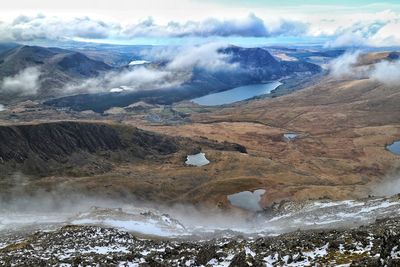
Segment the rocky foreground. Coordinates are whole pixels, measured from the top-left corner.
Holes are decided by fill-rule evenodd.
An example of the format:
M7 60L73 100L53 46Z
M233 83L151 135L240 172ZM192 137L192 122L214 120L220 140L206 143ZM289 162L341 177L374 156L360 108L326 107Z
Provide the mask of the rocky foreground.
M130 233L112 228L92 226L68 225L53 231L40 231L24 238L13 236L3 238L0 244L0 266L7 266L400 266L400 217L388 219L381 219L369 225L353 229L329 230L298 231L273 237L247 238L242 237L228 238L222 238L206 241L159 240L141 239Z

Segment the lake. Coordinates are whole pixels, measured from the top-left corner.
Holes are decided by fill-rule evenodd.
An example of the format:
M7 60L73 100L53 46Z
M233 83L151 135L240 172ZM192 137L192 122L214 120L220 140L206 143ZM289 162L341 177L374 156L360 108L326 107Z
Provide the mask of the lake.
M253 192L249 191L244 191L230 195L229 194L228 199L231 205L248 210L253 211L258 211L262 210L262 208L259 202L260 202L262 195L267 191L263 189L258 189Z
M392 144L387 146L387 149L393 153L397 155L400 155L400 141L397 141Z
M192 155L188 155L185 163L188 165L199 166L203 166L208 164L211 162L205 157L205 153L197 153L199 154Z
M277 81L269 83L261 84L255 84L237 87L226 91L211 94L190 100L193 102L200 105L212 106L219 105L228 104L248 99L261 95L268 94L273 90L277 88L281 83Z
M290 141L294 141L298 136L298 134L294 133L285 133L283 136L285 140Z

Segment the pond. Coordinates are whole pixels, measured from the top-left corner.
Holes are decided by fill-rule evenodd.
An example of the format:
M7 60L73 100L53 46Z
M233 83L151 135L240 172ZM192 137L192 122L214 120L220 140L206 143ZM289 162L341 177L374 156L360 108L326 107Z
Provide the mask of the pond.
M145 60L134 60L132 61L127 65L131 66L142 65L150 63L149 61Z
M394 154L399 155L400 155L400 141L397 141L392 144L387 146L387 149Z
M290 141L291 141L295 140L298 136L298 134L294 133L285 133L283 136L285 140Z
M199 154L192 155L188 155L185 163L188 165L199 166L203 166L208 164L211 162L205 157L205 153L197 153Z
M252 211L258 211L262 210L262 208L259 202L260 202L262 196L266 191L263 189L258 189L253 192L249 191L244 191L227 196L230 203L230 204L236 207Z
M277 88L281 83L277 81L269 83L261 84L255 84L237 87L226 91L211 94L190 100L193 102L200 105L212 106L219 105L228 104L248 99L261 95L268 94L273 90Z

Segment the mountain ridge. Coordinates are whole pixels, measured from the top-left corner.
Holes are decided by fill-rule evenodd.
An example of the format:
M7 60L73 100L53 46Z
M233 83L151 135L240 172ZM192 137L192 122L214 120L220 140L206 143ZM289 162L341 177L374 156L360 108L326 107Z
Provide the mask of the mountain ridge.
M160 89L156 88L149 88L152 90L132 91L127 91L116 93L109 93L105 92L92 94L80 94L53 99L45 102L45 104L58 107L68 107L72 109L80 111L89 109L98 112L103 112L112 107L122 107L139 101L143 101L153 104L159 104L163 105L190 99L244 85L269 82L293 75L310 76L321 72L323 70L319 66L311 63L301 61L295 62L282 62L275 59L266 49L260 48L246 48L231 46L230 47L218 50L230 57L229 62L233 64L237 63L240 67L236 70L223 69L211 71L204 68L196 67L193 70L191 79L178 86Z
M73 83L83 79L92 78L103 72L111 70L111 67L103 62L93 60L81 53L57 48L47 48L36 46L29 46L25 45L15 47L2 52L0 55L0 81L10 77L15 77L28 68L36 68L38 71L38 80L39 84L36 95L30 95L28 99L39 99L53 96L57 96L62 93L61 89L69 83ZM0 97L6 101L13 101L21 99L27 99L27 97L21 96L16 92L0 91Z

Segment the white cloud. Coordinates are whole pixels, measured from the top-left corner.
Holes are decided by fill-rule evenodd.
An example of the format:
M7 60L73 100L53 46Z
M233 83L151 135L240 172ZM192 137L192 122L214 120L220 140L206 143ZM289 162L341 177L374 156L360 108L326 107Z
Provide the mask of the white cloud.
M356 65L358 61L360 55L360 51L355 51L353 52L348 52L333 60L331 62L329 67L330 73L333 77L340 78L359 76L359 74L356 70Z
M272 23L267 23L262 19L251 12L248 16L235 18L225 19L209 18L199 21L187 21L182 23L173 21L168 22L166 25L162 25L155 23L154 19L150 17L136 24L129 25L123 30L123 35L129 37L147 36L158 37L174 37L195 36L199 37L220 36L225 37L229 36L252 37L261 37L278 36L282 35L287 36L297 36L306 33L308 25L299 21L280 19Z
M94 20L88 17L81 17L70 19L63 19L58 17L41 15L39 15L32 17L24 16L20 16L16 18L10 23L2 25L3 30L0 32L4 32L4 29L8 31L8 37L15 41L28 41L45 39L52 40L56 40L64 38L70 38L74 37L79 38L90 38L97 39L109 37L111 33L119 30L119 25L104 22L100 20Z
M139 67L132 70L124 71L117 73L110 73L105 76L105 81L108 88L123 87L127 88L130 90L140 90L148 89L163 88L181 84L190 77L188 73L180 72L174 72L163 70L151 69L144 67Z
M279 20L269 26L263 20L252 13L247 16L223 19L219 19L212 17L198 21L191 20L184 22L170 21L165 24L156 23L152 17L133 23L126 24L91 18L86 16L71 18L67 18L52 16L46 16L41 14L34 16L19 16L9 22L0 22L0 39L10 41L58 40L78 38L89 39L121 39L125 40L137 37L210 37L214 36L223 37L233 36L248 37L265 37L283 35L299 35L305 33L307 29L307 25L299 21L285 20Z
M355 47L366 46L367 41L365 36L364 36L359 32L347 32L338 36L334 39L329 41L325 44L325 47L333 48L350 47Z
M360 65L361 51L356 51L354 52L348 52L337 58L333 60L330 64L330 75L335 78L339 79L348 78L367 78L375 80L389 86L396 86L400 84L400 60L391 61L387 60L383 60L377 63L370 65L366 66Z
M375 34L371 36L366 40L366 44L368 45L377 47L382 46L396 46L400 45L400 21L393 21L388 23L381 28Z
M372 191L372 193L378 196L391 196L400 193L400 177L396 176L392 176L394 177L388 177L380 183L373 187L371 191Z
M14 76L10 77L6 77L1 81L0 86L0 92L7 93L15 93L21 95L35 95L40 87L39 76L40 78L40 70L36 67L29 67L20 71L20 72Z
M228 13L226 17L212 13L201 19L195 20L196 16L192 19L187 20L170 20L162 22L157 15L139 20L133 15L129 21L105 18L82 16L48 16L41 14L33 16L19 16L8 21L0 21L0 40L7 41L18 41L53 40L73 39L100 40L108 39L125 41L140 37L162 38L167 37L269 37L283 36L310 37L324 37L329 39L326 43L327 47L389 46L400 45L400 14L389 10L375 13L335 14L314 14L306 16L299 14L294 16L289 14L282 14L278 16L268 16L265 10L258 9L256 13L264 16L257 15L248 10L237 13ZM145 12L143 16L149 15Z
M380 82L390 86L400 85L400 60L390 62L386 61L380 62L375 64L370 74L370 78L374 79Z
M142 37L171 37L194 36L198 37L221 36L261 37L278 36L325 37L331 40L326 44L333 47L366 45L371 46L381 46L400 45L400 36L398 32L400 17L399 13L400 5L392 3L376 3L369 5L350 3L333 4L323 3L316 5L304 4L270 3L257 1L261 3L232 3L213 1L178 0L175 4L158 0L135 1L121 0L95 2L71 0L67 1L35 0L34 2L27 0L17 0L13 1L5 1L0 12L3 23L0 22L0 40L29 41L33 38L64 39L62 38L111 39L106 41L113 41L128 42L131 38ZM20 14L28 14L29 17L20 18L14 21L19 23L13 24L13 19ZM35 15L39 11L52 16ZM143 19L149 16L154 18Z
M335 30L328 35L333 38L326 43L327 47L382 47L396 46L400 45L400 15L391 11L384 11L368 17L350 21L346 24L338 26Z
M229 70L238 66L229 62L230 56L219 51L221 49L227 47L227 45L222 43L208 43L203 45L195 46L185 47L181 49L179 53L174 56L173 60L169 63L167 67L168 69L177 70L194 69L192 68L197 67L215 71L216 70Z
M121 71L112 71L98 77L85 80L78 83L69 84L65 86L64 91L69 93L96 92L121 91L119 88L123 88L123 90L135 91L140 90L144 90L159 89L167 87L176 86L184 82L190 78L191 72L183 72L174 71L176 72L160 69L153 69L141 66L132 69L128 69Z
M121 91L117 88L122 88L125 90L140 90L157 89L180 85L191 78L193 69L198 68L214 71L222 70L227 71L239 67L238 65L229 62L230 56L226 54L220 53L220 49L224 48L228 45L221 43L208 43L206 44L181 47L165 48L154 48L148 51L143 54L144 58L158 61L163 60L167 61L166 65L154 67L150 66L137 66L133 68L120 71L112 71L107 73L102 76L86 80L77 84L67 84L65 91L70 92L84 92L115 91Z

